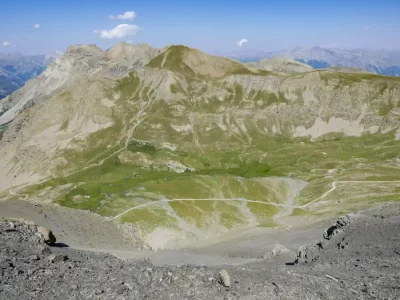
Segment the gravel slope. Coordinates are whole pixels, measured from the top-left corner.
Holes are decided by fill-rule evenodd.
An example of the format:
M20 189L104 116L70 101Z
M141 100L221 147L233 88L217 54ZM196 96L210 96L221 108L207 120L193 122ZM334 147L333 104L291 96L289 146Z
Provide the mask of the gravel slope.
M360 213L341 218L332 225L328 225L325 232L321 229L318 239L301 247L296 260L296 254L292 251L286 252L284 247L273 247L273 251L265 244L259 244L260 248L265 247L267 256L254 262L248 262L239 266L231 265L224 266L230 275L231 283L230 288L224 287L218 282L220 267L208 267L173 265L167 266L160 265L154 266L149 260L138 260L124 261L110 255L75 250L70 248L48 247L35 234L35 227L16 221L0 222L0 299L154 299L400 299L400 275L398 271L400 267L400 203L393 203ZM57 257L59 261L50 262L48 248L53 254L64 255ZM279 235L271 240L271 244L279 239ZM227 248L225 257L232 255Z
M37 204L30 202L19 200L7 200L5 201L0 201L0 217L15 218L19 218L32 221L35 223L52 229L59 241L71 247L78 249L88 249L129 251L138 250L142 249L144 246L140 239L137 237L133 227L120 227L114 222L96 214L90 213L86 211L71 209L51 204Z

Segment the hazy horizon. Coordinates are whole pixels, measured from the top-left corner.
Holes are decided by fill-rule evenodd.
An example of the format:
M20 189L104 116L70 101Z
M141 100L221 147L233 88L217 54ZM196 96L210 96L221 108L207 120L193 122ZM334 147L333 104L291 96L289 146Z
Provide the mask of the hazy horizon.
M207 51L200 48L192 47L213 55L225 55L234 54L253 55L265 53L276 52L287 50L292 50L298 48L303 48L308 49L316 47L319 47L323 49L329 49L333 50L336 49L352 51L381 51L396 52L400 52L400 48L398 49L390 49L382 48L378 49L366 48L350 48L322 46L316 45L311 46L296 46L288 48L267 49L249 48L251 47L243 48L233 49L226 51L219 50L213 51ZM72 44L63 49L54 51L39 53L25 53L18 51L8 51L11 49L4 50L4 48L0 48L0 54L4 54L29 56L52 55L60 55L67 50L70 46L79 44ZM108 47L101 47L100 45L93 43L89 43L95 45L104 51L105 51L111 48L115 45L122 42L129 42L127 41L116 41L114 44ZM154 48L163 48L171 45L175 45L192 46L181 44L170 44L159 47ZM130 43L131 45L144 44L148 43L141 43ZM154 45L148 44L150 46Z

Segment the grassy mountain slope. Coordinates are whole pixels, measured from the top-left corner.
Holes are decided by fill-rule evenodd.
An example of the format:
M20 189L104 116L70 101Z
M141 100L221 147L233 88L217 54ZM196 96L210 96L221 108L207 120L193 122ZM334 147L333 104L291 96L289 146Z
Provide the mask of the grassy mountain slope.
M259 61L248 63L245 65L252 67L285 74L289 75L292 74L308 72L314 70L311 66L294 60L277 57L272 59L264 59Z
M152 60L147 66L153 68L166 69L183 75L189 78L201 79L212 78L217 78L237 74L246 75L244 74L253 75L266 75L269 73L262 70L251 69L238 62L226 58L208 55L196 49L194 49L184 46L169 46L163 53Z
M60 88L47 89L32 85L30 94L42 92L43 97L36 96L35 104L21 113L11 122L0 143L2 191L27 183L31 184L11 193L17 198L20 193L32 199L51 201L70 207L91 210L105 216L116 217L116 221L135 223L150 239L167 231L173 241L184 235L186 240L214 235L236 227L255 226L274 226L279 224L280 216L292 213L299 214L340 213L356 206L397 198L398 183L391 182L382 184L376 181L399 180L400 126L400 79L360 73L348 73L326 70L287 75L251 68L232 60L207 55L197 50L181 46L171 46L161 51L117 45L112 52L103 52L90 47L74 47L47 70L42 80L52 82L58 75ZM26 96L23 91L11 96L17 104ZM71 74L68 68L79 68L80 72ZM60 71L70 75L67 81ZM332 184L338 181L337 186L332 190ZM357 181L371 181L367 184Z

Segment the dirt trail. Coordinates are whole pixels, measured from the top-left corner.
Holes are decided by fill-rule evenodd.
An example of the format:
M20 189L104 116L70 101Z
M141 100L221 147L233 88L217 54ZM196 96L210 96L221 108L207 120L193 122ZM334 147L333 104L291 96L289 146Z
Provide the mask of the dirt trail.
M312 201L302 205L296 205L292 204L294 199L290 199L292 200L291 204L284 204L272 202L263 201L247 199L243 198L214 198L196 199L192 198L172 199L167 199L156 201L151 202L132 207L128 209L114 217L114 219L117 219L123 215L133 210L162 203L174 202L181 201L240 201L252 203L258 203L266 205L272 205L277 207L296 208L301 208L303 209L320 200L328 195L333 192L337 188L337 184L348 183L400 183L400 181L336 181L331 184L332 188L326 192L321 196L317 198Z
M305 208L318 201L325 197L335 190L336 190L337 186L337 184L354 183L400 183L400 181L336 181L331 184L332 186L332 188L326 192L321 196L317 198L312 201L307 203L304 205L300 206L300 208Z
M166 200L168 199L163 200L155 201L140 205L132 207L114 217L114 219L116 219L129 212L133 210L138 209L145 207L162 203L165 203L181 201L235 201L240 201L252 203L258 203L268 205L273 205L279 207L300 208L303 206L298 206L286 204L282 204L271 202L260 201L256 200L252 200L241 198L231 198L227 199L223 198L208 198L204 199L190 198L184 198L182 199L174 199Z

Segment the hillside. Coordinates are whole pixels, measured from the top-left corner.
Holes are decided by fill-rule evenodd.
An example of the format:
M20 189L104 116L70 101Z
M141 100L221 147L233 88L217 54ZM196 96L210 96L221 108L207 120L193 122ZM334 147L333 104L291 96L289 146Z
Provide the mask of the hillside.
M18 198L57 203L63 206L87 210L112 218L118 223L135 223L153 249L187 244L196 239L203 239L242 228L286 226L285 217L289 215L307 215L314 219L324 215L335 215L380 201L394 200L398 195L400 138L400 78L336 70L312 70L301 64L285 65L285 70L269 69L207 54L184 46L170 46L162 50L143 45L118 44L105 52L94 45L72 45L63 56L53 61L43 73L0 103L0 125L8 125L0 144L0 190L3 197Z
M292 74L308 72L314 70L311 66L294 60L277 57L272 59L264 59L259 61L248 63L246 65L257 68L284 74L288 75Z

